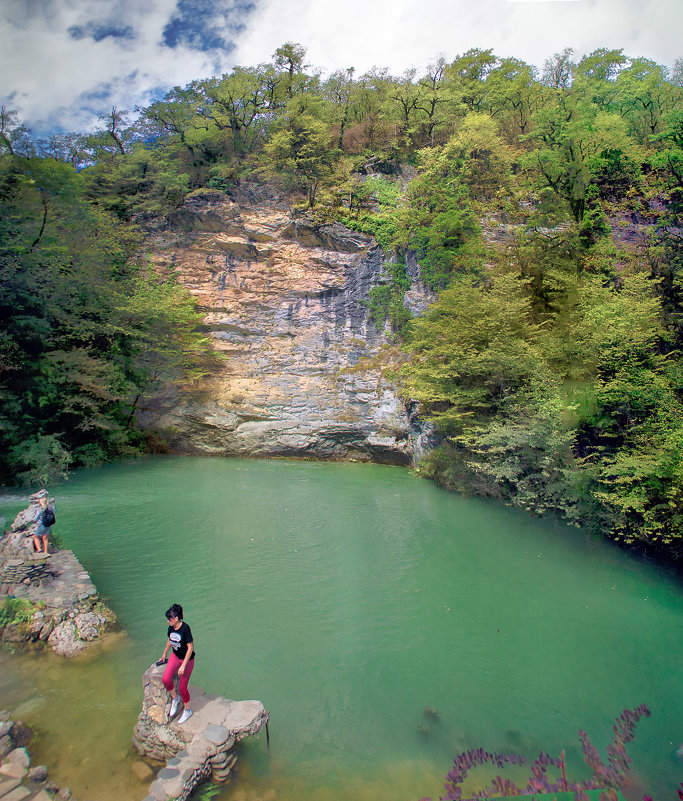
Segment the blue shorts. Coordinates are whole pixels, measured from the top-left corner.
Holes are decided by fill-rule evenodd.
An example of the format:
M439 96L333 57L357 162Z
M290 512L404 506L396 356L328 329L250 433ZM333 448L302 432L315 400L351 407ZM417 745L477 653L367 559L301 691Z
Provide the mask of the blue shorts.
M49 536L51 532L51 527L46 527L40 522L39 522L34 532L34 536L38 537Z

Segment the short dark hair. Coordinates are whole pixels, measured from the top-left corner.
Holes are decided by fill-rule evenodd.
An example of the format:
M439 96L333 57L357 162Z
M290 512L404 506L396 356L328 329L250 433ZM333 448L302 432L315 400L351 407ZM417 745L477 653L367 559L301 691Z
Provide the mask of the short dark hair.
M173 617L177 617L182 620L183 618L183 610L181 604L174 603L165 613L166 618L169 619Z

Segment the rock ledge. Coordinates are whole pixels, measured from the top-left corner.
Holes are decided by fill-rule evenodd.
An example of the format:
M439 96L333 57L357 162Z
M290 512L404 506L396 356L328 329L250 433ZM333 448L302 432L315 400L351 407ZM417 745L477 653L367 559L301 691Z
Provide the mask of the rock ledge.
M29 506L17 515L8 532L0 537L0 599L9 597L26 600L33 605L32 620L8 622L0 631L0 639L17 644L29 642L45 642L59 655L72 656L82 651L101 636L104 630L113 624L116 616L102 602L89 575L72 551L51 549L47 555L33 553L34 517L39 507L38 492L29 497Z
M269 715L259 700L233 701L217 695L208 694L198 687L190 686L193 715L182 725L170 719L166 708L168 696L162 682L163 666L153 665L143 674L143 705L134 730L132 741L141 756L166 763L150 786L149 794L144 801L185 801L197 784L210 778L217 782L225 782L230 779L237 759L234 749L236 743L248 736L255 735L268 725Z

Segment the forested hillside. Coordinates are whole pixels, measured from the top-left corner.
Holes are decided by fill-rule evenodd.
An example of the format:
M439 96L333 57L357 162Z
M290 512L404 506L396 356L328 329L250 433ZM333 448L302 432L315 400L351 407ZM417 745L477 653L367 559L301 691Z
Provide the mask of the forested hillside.
M683 404L681 380L683 226L683 61L670 70L647 59L601 49L579 59L569 49L548 59L542 69L480 49L396 78L379 69L360 76L352 69L322 77L306 66L304 49L290 42L277 50L271 62L176 88L146 108L104 113L99 131L34 140L9 108L0 116L1 296L2 480L46 478L70 464L91 464L145 445L133 426L138 399L161 382L190 380L210 368L211 348L197 331L198 316L189 297L173 280L159 280L144 259L144 233L156 220L207 188L232 193L238 185L269 181L315 223L334 221L374 236L393 261L387 281L372 292L369 307L378 324L390 325L397 343L386 360L406 399L415 398L444 435L444 446L424 460L419 470L453 489L498 497L536 513L553 512L626 543L644 544L678 558L683 554ZM423 282L435 293L430 311L413 320L402 302L411 282L404 262L407 254L416 254Z

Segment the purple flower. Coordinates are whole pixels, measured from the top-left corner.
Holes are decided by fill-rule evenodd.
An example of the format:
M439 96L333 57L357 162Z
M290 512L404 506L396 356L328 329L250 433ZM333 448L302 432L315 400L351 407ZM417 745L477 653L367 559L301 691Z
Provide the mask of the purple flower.
M542 751L530 767L531 772L523 791L511 780L496 776L490 785L474 793L471 801L499 796L509 797L540 792L549 793L566 791L575 792L575 801L588 801L587 790L602 790L600 801L616 801L616 791L624 783L631 761L626 751L625 744L633 740L636 725L642 716L650 717L650 710L644 703L631 710L625 709L617 719L613 727L613 739L606 749L608 765L604 764L597 750L591 743L586 732L581 729L578 733L584 760L593 772L590 780L582 782L568 782L565 772L564 750L559 758L551 757ZM519 754L495 754L478 747L459 754L453 759L453 766L447 775L445 785L446 795L441 797L439 801L462 801L462 785L470 769L478 765L489 763L500 769L509 764L526 765L526 760ZM548 781L547 771L550 767L561 769L561 780L557 782ZM680 801L683 801L683 782L678 792ZM648 795L642 801L653 801Z

